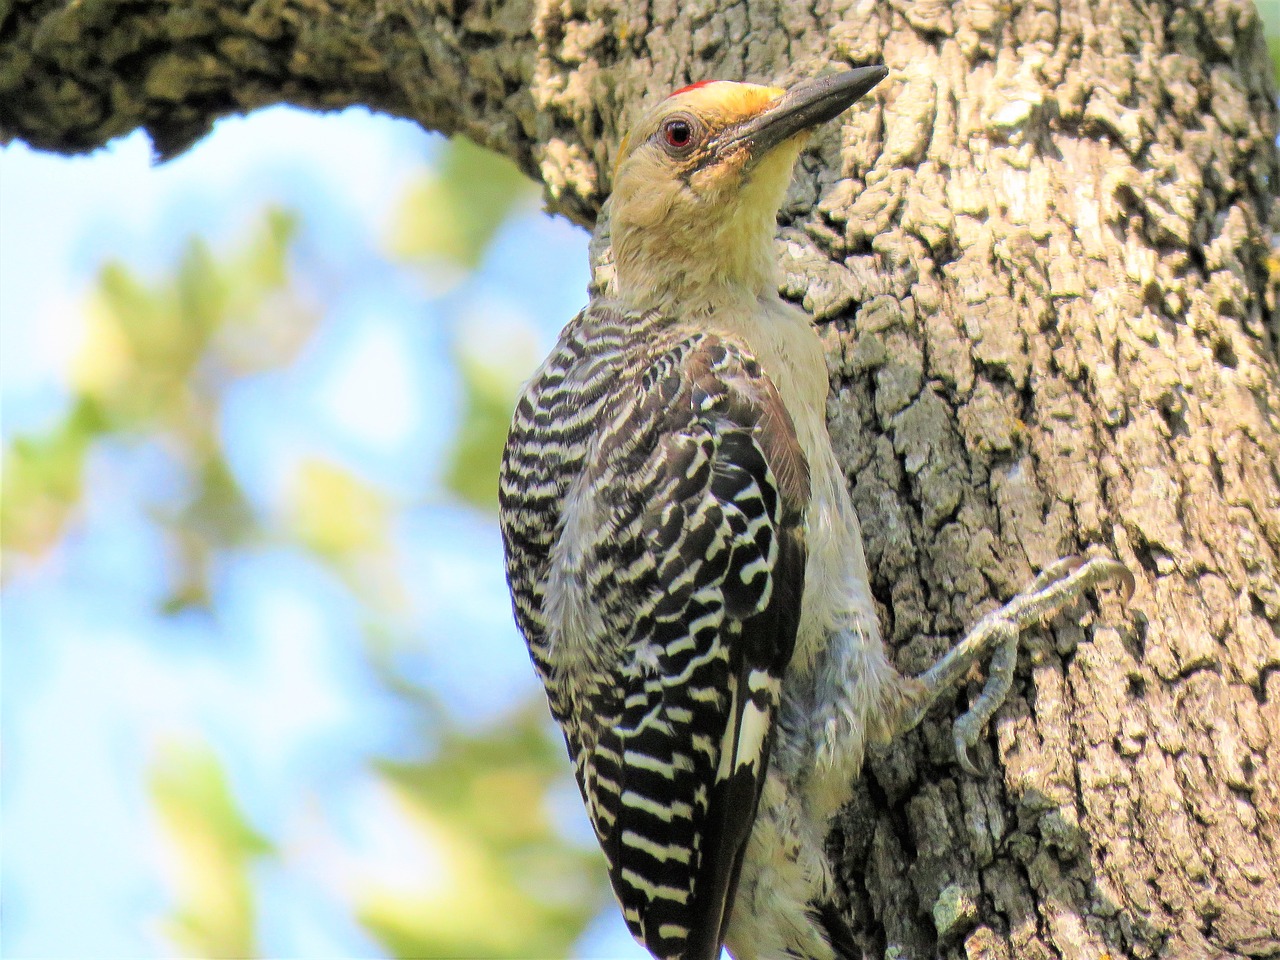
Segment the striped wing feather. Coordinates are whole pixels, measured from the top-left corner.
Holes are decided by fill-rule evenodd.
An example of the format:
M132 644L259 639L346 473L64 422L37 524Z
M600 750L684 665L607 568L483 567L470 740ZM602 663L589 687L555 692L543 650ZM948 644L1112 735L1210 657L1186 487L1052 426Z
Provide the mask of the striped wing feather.
M623 378L605 365L617 403L601 405L606 425L587 442L581 468L566 490L557 539L546 548L546 578L528 589L542 592L541 623L522 622L567 740L587 807L608 861L614 888L632 932L658 957L717 958L764 776L782 672L791 656L798 621L805 559L802 526L809 477L788 416L773 386L748 355L712 335L694 335L668 345Z

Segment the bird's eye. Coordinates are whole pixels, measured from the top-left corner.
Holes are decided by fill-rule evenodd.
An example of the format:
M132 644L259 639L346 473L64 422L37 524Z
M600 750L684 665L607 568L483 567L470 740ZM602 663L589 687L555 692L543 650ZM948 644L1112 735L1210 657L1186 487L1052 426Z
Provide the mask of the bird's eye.
M687 119L679 118L673 118L665 123L663 129L664 140L668 146L677 150L685 150L692 142L694 134L692 125Z

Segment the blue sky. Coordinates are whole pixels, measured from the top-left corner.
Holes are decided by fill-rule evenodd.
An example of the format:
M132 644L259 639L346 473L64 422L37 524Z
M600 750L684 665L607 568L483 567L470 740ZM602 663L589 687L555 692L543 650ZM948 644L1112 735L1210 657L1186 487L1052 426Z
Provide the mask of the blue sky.
M163 744L190 736L217 752L249 819L283 850L255 876L263 950L270 956L371 956L379 951L344 910L344 877L427 874L431 862L362 762L371 754L412 756L415 732L403 707L387 699L357 648L360 613L321 569L281 550L239 554L218 569L213 584L222 619L155 616L168 558L131 492L165 484L163 469L144 447L96 451L83 515L53 557L9 582L0 611L3 648L3 952L6 956L123 957L170 954L157 922L171 905L173 863L145 794L145 769ZM354 110L324 117L278 107L226 122L187 155L156 168L146 138L134 134L87 158L56 158L13 145L0 151L0 424L5 439L52 423L68 402L68 366L82 340L84 300L104 259L118 258L145 276L164 276L188 236L199 234L217 251L241 240L267 203L297 209L305 222L296 253L318 268L328 318L322 335L294 365L235 386L220 425L235 475L255 504L279 503L289 463L318 450L414 505L396 538L404 581L435 586L414 594L402 667L438 686L455 716L485 724L537 688L509 614L497 532L491 520L452 504L440 489L438 473L458 401L448 350L458 337L486 349L508 346L535 360L585 298L586 234L529 206L502 229L475 285L435 298L383 259L384 239L395 205L439 141L410 124ZM593 926L578 951L583 956L643 957L611 910ZM580 807L565 803L568 829L582 832Z

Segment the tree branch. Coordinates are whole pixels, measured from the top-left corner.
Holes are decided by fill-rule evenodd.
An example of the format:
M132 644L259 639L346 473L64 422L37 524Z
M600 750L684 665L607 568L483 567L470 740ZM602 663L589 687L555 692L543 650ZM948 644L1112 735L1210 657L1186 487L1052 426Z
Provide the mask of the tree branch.
M573 98L538 93L539 41L533 30L538 12L528 0L509 0L500 4L380 3L277 2L273 0L206 0L181 4L107 0L38 0L19 4L3 16L0 37L0 136L44 149L70 153L88 152L133 129L146 128L161 160L177 155L202 137L218 118L278 103L323 110L359 105L417 121L427 128L467 136L514 159L526 173L547 183L552 203L581 222L591 223L600 198L585 137L539 101L567 102ZM597 133L594 111L579 110L581 128Z

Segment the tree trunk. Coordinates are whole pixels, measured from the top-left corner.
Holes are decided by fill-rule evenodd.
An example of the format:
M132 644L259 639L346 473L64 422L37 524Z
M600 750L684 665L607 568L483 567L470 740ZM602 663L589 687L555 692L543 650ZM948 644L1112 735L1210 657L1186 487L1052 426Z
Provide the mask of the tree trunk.
M1252 0L1061 0L837 0L728 3L598 0L383 0L380 4L33 0L0 15L0 133L46 148L77 152L144 125L164 156L187 147L220 115L284 101L317 108L362 103L471 137L510 156L545 184L549 207L588 225L596 220L622 125L642 98L703 77L777 80L815 72L827 63L887 63L891 78L805 155L782 219L786 291L812 311L828 346L832 378L831 425L863 522L874 585L901 669L924 668L985 610L1014 593L1051 559L1093 547L1122 559L1138 576L1138 592L1126 606L1107 593L1027 638L1014 692L991 726L986 777L966 778L954 764L949 729L960 702L870 764L836 838L848 911L869 956L1030 958L1280 956L1280 320L1271 230L1279 226L1276 97Z

